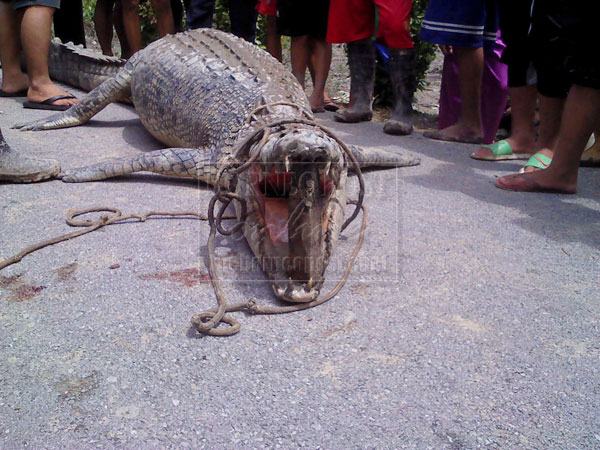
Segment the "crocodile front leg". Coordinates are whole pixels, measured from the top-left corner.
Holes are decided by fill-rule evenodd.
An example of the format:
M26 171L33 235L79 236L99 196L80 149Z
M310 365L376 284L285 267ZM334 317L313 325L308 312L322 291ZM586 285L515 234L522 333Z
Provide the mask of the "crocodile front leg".
M71 170L61 174L63 182L78 182L97 181L119 176L127 175L132 173L145 171L163 175L187 178L195 178L209 184L214 184L217 168L209 150L192 148L170 148L144 153L132 158L116 158L100 163Z
M131 82L133 67L131 59L117 75L107 80L86 95L76 104L65 111L36 121L17 124L12 127L23 130L45 130L71 127L83 124L109 104L126 99L131 95Z

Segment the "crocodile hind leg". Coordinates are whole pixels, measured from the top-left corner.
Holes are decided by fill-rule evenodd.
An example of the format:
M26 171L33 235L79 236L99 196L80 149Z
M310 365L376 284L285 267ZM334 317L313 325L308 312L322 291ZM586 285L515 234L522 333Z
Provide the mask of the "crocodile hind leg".
M79 168L61 174L62 180L66 182L82 182L103 180L108 178L126 175L137 172L145 171L163 175L188 178L195 178L213 185L216 177L217 169L210 152L206 150L193 148L169 148L141 154L132 158L118 158L109 160L105 162Z
M70 127L80 125L86 122L110 103L127 99L131 94L130 86L135 60L132 58L117 75L105 81L99 86L91 91L76 104L65 111L36 121L17 124L12 127L23 130L45 130Z

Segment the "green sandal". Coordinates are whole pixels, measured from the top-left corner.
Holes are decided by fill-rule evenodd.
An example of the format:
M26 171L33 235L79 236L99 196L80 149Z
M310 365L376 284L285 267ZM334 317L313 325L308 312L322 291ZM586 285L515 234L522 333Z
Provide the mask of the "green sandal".
M483 145L480 147L489 149L492 151L492 155L478 155L477 152L470 154L473 159L488 161L517 160L523 160L528 159L533 155L526 153L514 153L510 144L507 140L502 140L490 145Z
M525 173L526 167L533 167L537 169L542 170L546 169L550 166L552 159L545 155L538 153L533 155L519 171L520 174Z

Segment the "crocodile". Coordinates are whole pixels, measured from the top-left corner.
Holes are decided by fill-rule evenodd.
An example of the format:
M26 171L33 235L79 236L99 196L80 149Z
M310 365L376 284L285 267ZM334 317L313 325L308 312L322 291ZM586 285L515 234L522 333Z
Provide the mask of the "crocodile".
M94 89L68 110L40 120L14 126L23 130L44 130L82 125L110 103L131 97L142 124L150 133L169 148L141 154L133 158L118 158L62 173L63 182L94 181L141 171L147 171L170 176L195 178L218 187L226 186L236 194L235 208L245 237L267 276L277 297L288 302L312 302L318 297L324 281L324 274L344 223L344 211L347 203L346 182L351 161L362 167L376 166L395 167L417 165L419 159L380 150L348 147L330 132L315 121L303 89L290 72L267 52L232 35L212 29L204 29L169 35L151 44L137 53L113 76ZM226 169L245 161L248 169L240 172L233 187L231 176L222 176Z
M115 57L103 55L79 45L76 45L71 42L63 44L59 38L53 38L49 49L48 62L49 74L53 80L68 84L85 91L90 91L97 87L108 79L115 76L123 67L127 61L123 59Z

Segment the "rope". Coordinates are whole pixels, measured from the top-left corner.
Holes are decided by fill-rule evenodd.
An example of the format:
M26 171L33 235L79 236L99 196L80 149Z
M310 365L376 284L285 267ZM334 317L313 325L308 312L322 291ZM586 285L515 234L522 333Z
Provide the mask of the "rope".
M68 212L66 220L67 224L73 227L86 227L82 230L75 231L70 233L45 240L30 246L13 256L1 262L0 263L0 270L21 261L24 257L40 249L89 233L105 226L134 219L140 222L145 222L149 217L154 216L180 217L189 216L196 217L201 220L208 220L207 216L193 211L170 212L162 211L152 211L142 214L133 214L123 215L119 209L108 207L91 207L91 208ZM113 215L101 215L96 221L84 220L76 221L75 217L94 212L109 212Z
M215 193L209 204L208 216L192 211L171 212L165 211L150 211L143 214L133 214L123 215L119 209L110 207L95 207L69 212L65 221L70 226L84 229L45 240L30 246L0 263L0 270L21 261L24 257L40 249L83 235L112 224L133 220L144 222L151 216L180 217L188 216L209 221L210 231L208 239L209 269L212 284L218 303L217 307L192 316L191 321L196 330L200 333L216 336L229 336L237 333L241 327L240 323L225 313L245 310L253 314L278 314L299 311L317 306L333 298L340 290L346 282L355 259L363 243L367 224L367 213L363 205L364 193L364 180L358 163L351 151L331 130L311 120L309 114L300 108L309 119L283 119L261 126L235 147L231 158L218 170ZM251 147L258 142L262 146L269 138L271 128L290 124L303 124L320 129L339 144L352 164L359 182L358 200L348 202L357 206L352 214L343 224L342 231L356 218L360 210L364 211L359 238L342 277L331 292L321 298L309 302L284 306L258 306L255 299L232 305L227 304L215 264L215 239L217 232L227 236L238 232L242 227L246 219L247 209L245 200L234 192L238 175L249 168L259 158L259 152L249 156ZM223 228L221 221L236 218L222 215L233 200L240 202L241 210L238 222L229 229ZM250 114L249 120L257 120L255 114L259 111L277 105L298 106L290 103L278 102L259 106ZM77 217L94 212L112 214L103 214L96 220L76 220ZM227 323L229 327L217 328L219 323ZM215 209L217 202L222 203L215 216ZM221 182L224 176L230 176L227 183Z
M237 333L242 325L234 318L225 314L229 312L246 311L253 314L279 314L293 312L318 306L334 297L344 285L348 277L355 259L363 243L367 222L367 213L363 205L364 193L364 181L359 164L349 148L329 129L312 121L301 119L283 119L264 125L248 136L234 151L234 159L227 165L221 168L218 174L216 192L209 204L208 218L210 229L208 240L209 266L210 277L217 300L217 307L194 315L191 320L198 333L216 336L230 336ZM359 183L359 195L357 200L349 202L356 205L354 212L343 224L342 231L355 219L361 209L364 213L358 241L346 267L344 274L332 291L323 297L310 302L285 306L258 306L255 299L233 305L228 305L223 292L221 282L215 265L215 238L218 231L222 234L229 235L240 230L246 218L246 204L244 199L232 192L223 193L220 178L231 172L228 188L236 185L238 175L249 167L257 159L259 152L250 157L244 163L240 162L247 157L253 144L260 140L261 144L265 143L270 133L270 129L287 124L303 124L319 128L339 144L354 167ZM227 207L234 199L241 203L242 211L239 221L232 229L224 230L220 223L220 218ZM221 201L222 204L216 217L214 211L217 201ZM230 327L216 328L220 323L226 323ZM269 105L263 105L257 109L268 108Z

